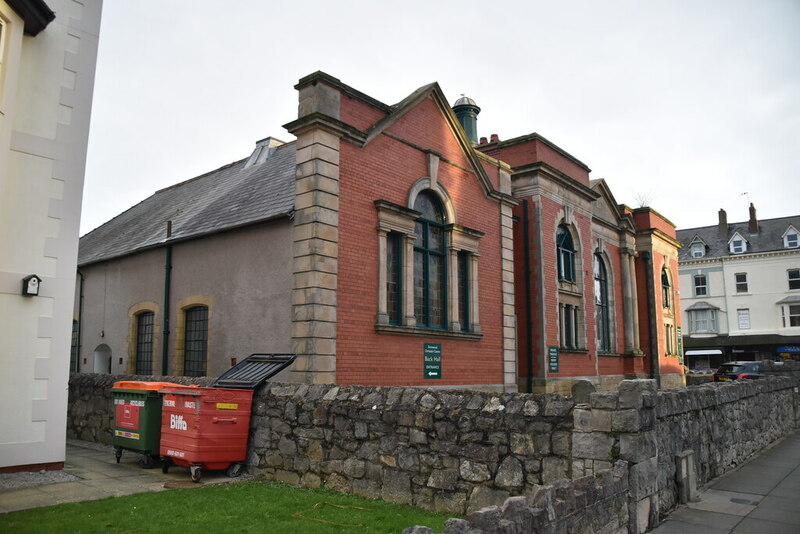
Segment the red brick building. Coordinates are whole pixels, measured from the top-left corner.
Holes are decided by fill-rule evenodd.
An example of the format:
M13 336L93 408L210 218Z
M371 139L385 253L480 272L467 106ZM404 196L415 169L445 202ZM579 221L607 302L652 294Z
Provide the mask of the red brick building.
M681 378L678 360L667 348L681 317L660 304L661 286L654 287L653 299L642 288L661 282L657 270L667 257L668 280L677 282L677 244L672 224L649 209L630 210L617 204L603 180L590 181L587 166L537 134L506 141L477 142L476 103L462 97L452 109L436 83L420 88L397 105L387 105L319 71L299 81L299 117L285 127L297 140L288 144L269 138L259 143L251 157L160 192L82 239L80 264L87 295L117 304L116 310L93 308L90 332L100 323L121 333L115 338L127 357L111 358L111 369L140 371L139 346L150 347L149 360L171 374L220 374L234 353L294 351L299 357L285 379L310 383L437 386L505 390L565 390L579 377L605 388L626 377L673 373ZM172 293L158 297L156 287L136 278L142 262L159 261L159 250L170 247L169 264L184 275ZM207 282L221 277L220 265L234 254L263 256L263 269L256 281ZM150 337L141 342L141 314L148 314ZM158 222L147 232L130 231L144 220ZM244 267L252 281L260 266L249 259ZM108 338L86 341L109 351ZM78 309L81 332L89 318ZM109 286L109 270L117 274Z

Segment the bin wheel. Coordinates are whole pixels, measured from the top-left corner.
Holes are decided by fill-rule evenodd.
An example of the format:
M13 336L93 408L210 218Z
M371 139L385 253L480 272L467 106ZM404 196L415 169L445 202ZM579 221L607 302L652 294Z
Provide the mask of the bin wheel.
M120 463L121 458L122 454L122 449L117 447L115 451L116 463Z
M233 463L227 468L226 473L228 477L233 478L240 476L244 469L243 463L235 462L237 463Z
M161 459L162 461L162 473L167 474L170 468L171 462L169 458L165 457Z
M202 475L202 471L200 466L192 466L190 467L191 479L192 481L197 483L201 481Z
M142 468L146 469L150 469L154 467L154 461L151 455L147 454L143 454L139 460L139 464Z

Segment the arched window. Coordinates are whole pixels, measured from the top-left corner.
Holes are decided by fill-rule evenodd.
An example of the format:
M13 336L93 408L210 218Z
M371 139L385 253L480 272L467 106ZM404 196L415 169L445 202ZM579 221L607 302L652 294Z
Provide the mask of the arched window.
M575 282L575 250L571 234L566 226L562 224L558 227L556 236L557 250L557 254L558 276L559 280L570 282Z
M430 191L423 191L417 196L413 208L421 214L415 223L414 262L414 305L416 322L418 326L445 328L447 315L445 306L446 300L446 241L444 212L440 200Z
M195 306L185 310L184 367L184 376L205 376L207 367L208 331L208 307L204 306Z
M664 268L661 273L662 299L662 306L665 308L672 308L672 296L671 285L668 273L666 268Z
M153 361L153 334L154 312L141 312L136 317L136 351L135 355L136 367L135 371L137 375L151 375L153 371L152 367Z
M596 311L596 317L597 347L599 351L607 352L611 350L610 320L607 271L602 258L599 254L594 254L594 287Z

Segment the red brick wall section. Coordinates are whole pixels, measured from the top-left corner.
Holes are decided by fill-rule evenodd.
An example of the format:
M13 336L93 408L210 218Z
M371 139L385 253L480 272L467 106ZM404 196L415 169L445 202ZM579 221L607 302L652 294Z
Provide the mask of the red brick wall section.
M676 231L675 227L672 223L665 219L656 212L653 211L648 208L641 208L633 210L634 223L637 229L644 229L653 228L661 231L673 238L676 238Z
M505 162L513 167L540 162L546 163L566 174L585 186L589 186L589 174L584 168L539 140L528 140L519 143L499 148L493 145L477 148L487 154Z
M445 338L433 335L423 337L379 333L375 331L377 304L377 213L373 203L377 198L406 206L410 187L419 179L428 175L427 154L422 151L384 135L380 135L362 149L348 143L342 143L340 155L340 193L339 262L337 326L337 383L344 384L384 385L415 385L502 384L502 305L500 233L500 204L486 197L474 174L442 161L439 166L438 180L449 193L454 203L459 224L485 232L479 248L479 307L483 338L477 341ZM467 161L439 111L429 99L401 118L389 130L420 147L434 150L460 165L467 166ZM442 378L438 380L423 379L423 347L426 342L442 344ZM348 109L349 101L342 100L342 116L348 116L356 112Z
M609 270L610 284L610 292L613 292L613 297L611 314L613 314L612 349L616 354L622 354L625 348L624 337L624 327L622 274L620 247L605 243L606 258L611 265ZM598 367L599 365L600 375L613 375L637 373L643 373L643 359L636 357L616 356L604 355L599 357Z
M650 315L650 310L648 306L648 292L647 285L648 281L647 270L647 266L640 252L635 261L637 295L638 299L637 303L638 307L640 343L640 348L646 356L644 359L643 365L646 372L650 372L649 356L651 352L650 345L649 325ZM656 310L660 305L660 296L657 291L654 291L655 305ZM656 319L656 325L660 324L661 319L660 314ZM654 285L654 289L658 290L658 285Z
M532 279L533 302L542 302L542 309L533 308L534 376L543 376L536 364L542 344L546 347L559 345L558 332L558 285L555 235L557 227L563 217L563 205L548 198L528 198L529 203L531 264L534 277L541 276L543 281L543 294L539 296L537 278ZM583 301L581 307L585 350L573 352L560 351L558 372L552 373L547 370L546 375L554 377L595 376L599 373L596 346L595 317L592 264L594 249L591 238L591 220L587 217L576 213L575 220L578 229L580 242L576 242L582 262L582 271L577 275L582 277L583 287ZM516 247L515 260L516 307L518 319L518 354L520 377L527 376L526 352L527 346L525 299L524 260L522 217L523 213L521 205L514 210L518 220L515 230ZM542 265L538 262L535 252L536 241L539 237L534 230L535 215L534 208L538 204L541 208L541 229ZM617 321L619 343L622 343L622 319L621 310L615 310L618 315ZM621 282L616 281L614 288L617 294L616 299L622 305ZM541 340L541 319L546 323L545 340ZM618 258L613 271L617 277L620 270ZM612 257L619 254L610 253Z
M342 93L340 105L340 120L361 130L365 130L377 122L385 117L384 113L361 101L350 97Z

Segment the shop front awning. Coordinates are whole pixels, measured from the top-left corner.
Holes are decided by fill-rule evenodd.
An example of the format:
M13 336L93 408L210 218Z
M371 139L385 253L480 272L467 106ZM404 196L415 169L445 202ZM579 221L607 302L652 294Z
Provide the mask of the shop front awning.
M687 356L692 356L713 355L721 355L723 354L722 350L718 349L702 349L698 350L686 350L684 354Z

